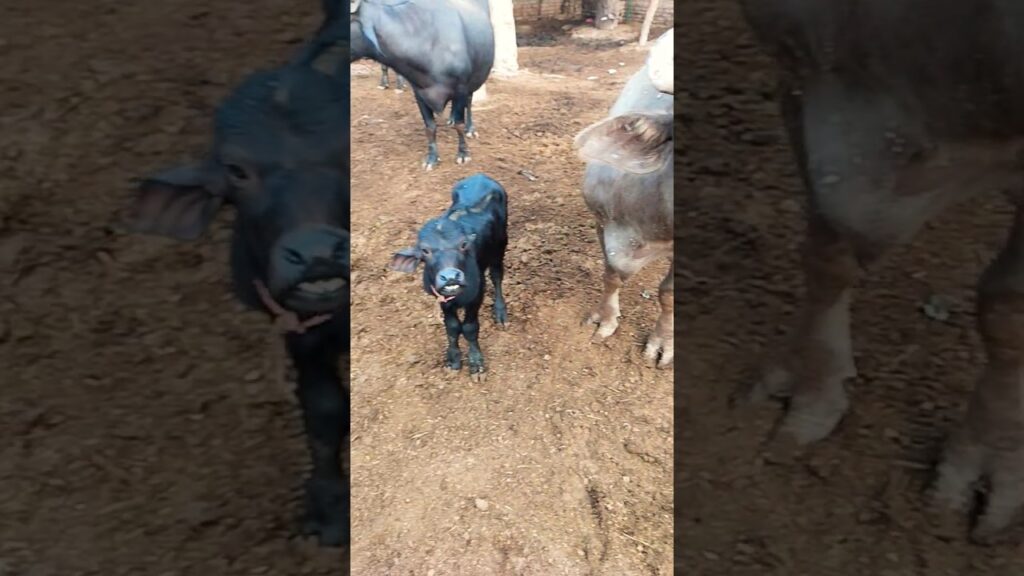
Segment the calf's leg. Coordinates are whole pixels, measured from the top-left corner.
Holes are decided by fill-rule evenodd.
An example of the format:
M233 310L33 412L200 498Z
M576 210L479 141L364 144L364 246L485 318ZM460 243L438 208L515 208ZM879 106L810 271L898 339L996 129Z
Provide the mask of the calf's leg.
M470 368L470 374L473 379L479 381L483 380L485 369L485 364L483 355L478 343L479 327L479 319L478 317L483 298L483 290L481 290L480 298L466 307L464 319L462 323L462 333L465 337L469 346L468 357L468 361Z
M646 344L644 353L645 357L650 364L656 364L660 369L672 364L674 353L674 319L673 308L674 286L674 260L667 274L660 284L658 294L660 309L660 314L653 330Z
M416 99L425 127L425 132L428 142L427 152L423 162L423 169L430 170L436 167L439 160L436 141L436 136L437 128L433 111L420 95L416 93Z
M1024 511L1024 198L1019 198L1015 220L1008 240L1001 253L981 277L978 290L978 328L985 345L988 362L977 384L964 420L949 440L939 467L933 494L939 502L967 513L973 501L975 481L987 480L990 485L987 504L973 531L973 538L984 543L993 539Z
M493 312L493 316L495 323L502 327L506 326L508 321L506 304L503 296L502 285L504 271L503 254L495 259L489 268L490 275L495 292L494 297Z
M288 349L298 374L297 393L302 410L307 440L312 459L313 469L306 486L306 501L307 507L304 532L318 535L320 544L324 546L339 546L349 541L349 484L342 476L340 462L342 440L349 435L350 401L338 375L340 354L342 350L341 327L326 325L320 329L301 334L290 335L285 339Z
M462 324L458 317L456 307L448 305L442 305L442 309L448 344L445 366L449 369L457 371L461 369L462 361L461 351L458 343L460 335L463 331Z

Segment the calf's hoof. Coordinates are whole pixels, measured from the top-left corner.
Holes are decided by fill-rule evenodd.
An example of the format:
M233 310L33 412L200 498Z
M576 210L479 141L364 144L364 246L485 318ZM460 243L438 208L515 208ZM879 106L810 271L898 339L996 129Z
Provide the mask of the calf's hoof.
M448 349L446 353L445 362L445 367L450 370L454 371L458 371L461 369L462 365L461 351L457 349Z
M501 328L505 328L508 324L507 311L506 307L502 304L495 304L492 310L492 316L496 324Z
M316 536L321 547L337 547L349 544L350 536L348 519L349 515L349 504L346 491L336 482L311 479L307 484L306 493L306 510L302 525L302 534L309 536Z
M992 545L1018 540L1008 529L1024 519L1024 445L1014 449L988 446L972 438L965 432L951 438L936 471L936 477L930 491L933 509L941 508L964 517L978 511L976 522L970 531L970 538L975 544ZM980 487L986 487L984 509L974 510L975 496Z
M644 355L647 365L661 369L672 365L674 354L673 339L664 339L652 334L645 345Z

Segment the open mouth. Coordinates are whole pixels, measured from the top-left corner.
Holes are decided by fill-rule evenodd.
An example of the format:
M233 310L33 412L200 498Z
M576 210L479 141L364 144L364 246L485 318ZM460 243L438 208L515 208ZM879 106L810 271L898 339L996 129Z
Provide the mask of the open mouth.
M297 312L318 313L328 312L342 306L343 291L349 285L346 279L339 277L304 281L297 284L288 292L283 303L287 308Z
M461 290L463 286L456 284L448 284L438 290L439 294L443 296L452 296L458 294Z

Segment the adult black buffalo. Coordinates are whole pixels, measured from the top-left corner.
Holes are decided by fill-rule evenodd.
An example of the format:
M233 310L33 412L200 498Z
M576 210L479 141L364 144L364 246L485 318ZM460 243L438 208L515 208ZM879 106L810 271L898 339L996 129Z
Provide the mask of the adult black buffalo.
M135 231L191 240L202 235L222 205L233 205L237 212L231 246L231 272L239 300L276 318L285 331L284 341L298 374L298 392L314 468L306 487L307 505L306 533L317 534L320 544L335 546L349 542L349 487L341 472L340 450L349 428L349 398L339 378L339 362L349 351L349 75L337 75L347 43L342 34L327 40L325 28L288 66L250 74L221 103L216 114L212 146L203 161L154 174L141 182L130 223Z
M431 169L438 164L435 114L440 113L451 102L450 118L459 136L459 146L455 161L460 164L471 160L466 138L476 135L472 119L472 96L487 80L494 62L494 37L487 0L352 0L350 6L351 62L364 58L370 58L392 69L407 81L412 88L425 125L429 148L423 163L425 169Z

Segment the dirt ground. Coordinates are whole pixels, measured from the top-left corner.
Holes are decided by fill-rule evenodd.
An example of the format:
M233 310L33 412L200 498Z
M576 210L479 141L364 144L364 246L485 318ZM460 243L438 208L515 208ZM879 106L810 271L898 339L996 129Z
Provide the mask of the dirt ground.
M9 0L0 7L0 436L0 572L3 576L86 575L281 575L341 573L342 553L317 549L312 541L289 539L300 504L301 481L308 464L296 402L280 381L266 321L260 314L240 311L229 293L226 271L229 216L220 219L209 237L192 244L122 235L111 226L131 196L132 179L187 159L206 147L213 106L246 72L281 62L319 22L319 3L263 0L242 3L177 0L148 3Z
M681 432L676 530L682 534L678 561L683 573L707 575L1003 575L1020 574L1024 566L1022 550L1011 546L984 548L969 545L963 535L945 540L926 523L920 490L928 478L928 466L949 427L960 418L984 356L974 329L974 287L977 277L1002 244L1012 212L1000 196L981 198L936 220L909 246L895 252L861 284L853 309L859 378L851 387L852 411L833 436L795 459L783 458L762 444L778 411L773 407L729 410L727 397L756 367L754 359L769 352L793 313L802 289L797 250L803 231L803 196L775 106L773 66L755 45L733 1L693 0L681 4L677 85L682 86L682 150L676 226L681 263L677 285L681 391L675 417ZM923 315L922 304L934 295L951 299L950 317L944 322Z
M520 38L520 77L489 81L489 99L473 108L480 139L471 141L472 163L455 165L455 130L439 129L440 166L429 173L419 167L426 147L422 124L411 93L378 90L379 66L354 64L352 153L353 259L353 529L352 573L390 575L614 575L669 574L672 559L672 371L643 367L639 346L657 317L656 290L668 264L652 265L623 289L621 330L605 344L590 344L591 330L578 325L600 294L602 262L593 224L581 198L582 162L575 157L571 140L582 128L604 116L626 79L643 64L644 53L611 41L587 40L541 24ZM509 241L505 290L511 320L507 331L499 331L490 319L491 287L483 306L480 341L489 369L485 383L473 383L465 370L450 378L442 367L446 342L437 304L421 290L420 277L385 270L393 252L411 244L420 225L446 208L456 180L483 171L502 183L509 195Z

